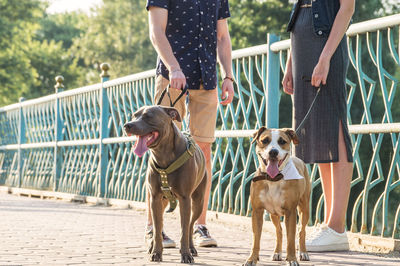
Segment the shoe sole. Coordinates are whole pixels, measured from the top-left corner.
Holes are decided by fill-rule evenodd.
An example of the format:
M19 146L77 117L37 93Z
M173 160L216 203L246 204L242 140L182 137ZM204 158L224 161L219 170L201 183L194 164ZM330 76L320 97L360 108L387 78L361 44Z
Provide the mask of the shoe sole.
M320 252L339 251L349 251L349 245L348 243L344 243L342 244L338 244L324 245L314 246L310 247L306 245L306 250L309 252Z
M163 243L163 248L176 248L176 244L174 243Z
M204 241L197 244L197 246L202 247L217 247L217 245L216 241L212 240L210 241Z

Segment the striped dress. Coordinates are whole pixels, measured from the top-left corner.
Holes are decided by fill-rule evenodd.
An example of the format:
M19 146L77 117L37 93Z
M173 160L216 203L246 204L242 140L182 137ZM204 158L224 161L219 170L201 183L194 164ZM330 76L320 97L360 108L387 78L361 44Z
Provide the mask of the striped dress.
M309 117L305 122L298 135L300 143L295 148L295 154L306 163L326 163L338 161L338 145L339 123L342 122L344 139L346 144L347 158L349 162L353 161L351 146L351 139L348 131L347 120L347 108L346 101L347 97L346 86L346 76L349 63L346 40L347 39L343 38L331 59L329 72L326 85L321 87L321 91L318 97ZM291 45L293 76L294 96L293 125L295 129L300 124L308 110L316 93L316 89L312 87L309 81L303 79L310 79L317 63L328 37L317 36L313 30L312 21L312 8L300 8L293 28L291 32Z

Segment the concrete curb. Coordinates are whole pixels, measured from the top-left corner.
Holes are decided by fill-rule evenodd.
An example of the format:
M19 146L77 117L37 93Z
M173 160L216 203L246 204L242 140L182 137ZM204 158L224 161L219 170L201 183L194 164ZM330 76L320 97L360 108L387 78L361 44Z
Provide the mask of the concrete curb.
M32 189L18 188L4 186L0 186L0 193L6 193L21 196L34 197L42 199L52 198L52 199L93 204L95 205L108 206L131 209L144 212L146 210L146 206L144 202L128 201L130 200L112 199L101 198L90 196L85 196L74 194L58 192L36 190ZM374 236L355 233L347 233L352 251L358 251L372 253L388 253L400 251L400 239L385 238ZM223 213L212 211L208 211L207 218L208 222L213 223L218 223L232 228L236 228L251 233L251 218L237 215ZM275 228L271 221L264 221L263 231L275 235ZM308 227L306 231L311 232L314 227ZM173 216L178 219L177 215L171 214Z

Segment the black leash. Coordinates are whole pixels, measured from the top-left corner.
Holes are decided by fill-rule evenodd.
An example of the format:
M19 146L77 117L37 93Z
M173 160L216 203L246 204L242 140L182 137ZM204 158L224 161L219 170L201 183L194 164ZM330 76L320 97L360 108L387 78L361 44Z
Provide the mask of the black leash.
M174 107L175 105L180 99L184 95L188 93L188 85L186 84L184 88L174 102L171 101L171 97L169 91L170 86L168 83L168 85L163 91L157 103L157 105L160 105L166 93L168 94L169 99L170 103L170 107Z
M298 134L298 131L303 127L304 123L308 118L317 99L321 89L321 86L317 88L317 92L306 114L303 119L295 130L296 134ZM304 81L311 82L311 79L304 76L302 78Z

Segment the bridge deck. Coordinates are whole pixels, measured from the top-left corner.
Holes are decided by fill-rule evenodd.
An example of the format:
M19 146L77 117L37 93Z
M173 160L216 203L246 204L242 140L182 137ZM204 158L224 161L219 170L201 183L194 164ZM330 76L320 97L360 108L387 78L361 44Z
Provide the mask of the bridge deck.
M102 265L157 265L148 261L144 246L143 231L145 220L145 214L143 210L135 210L75 203L57 200L30 198L0 193L0 259L0 265L66 265L79 264ZM210 221L209 228L212 234L218 240L219 248L198 248L199 256L194 259L197 265L241 265L248 255L251 247L251 233L247 226L239 227ZM324 253L310 253L311 261L301 265L400 265L400 258L398 254L386 255L376 255L352 251L350 252ZM263 233L261 259L259 265L284 265L284 263L271 262L269 257L272 253L275 236L267 231ZM179 240L178 215L176 210L174 214L167 214L165 220L167 233L175 240ZM164 249L163 265L175 265L180 263L179 249Z

